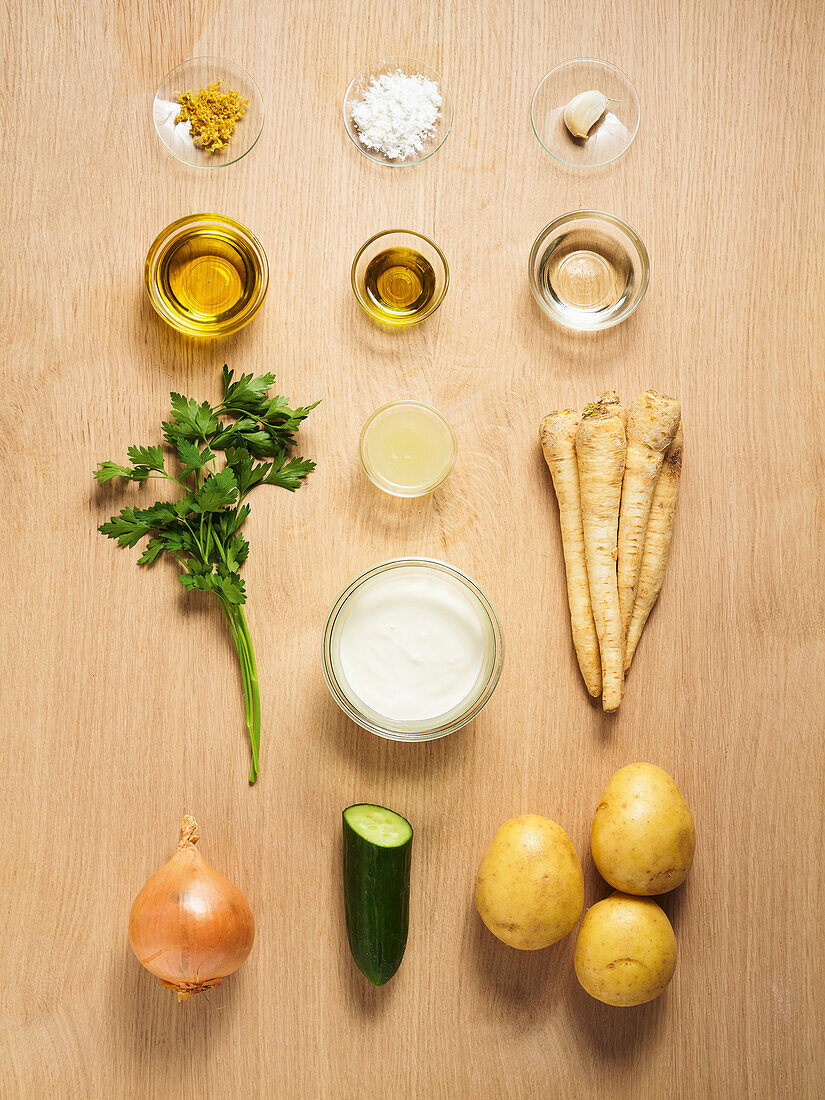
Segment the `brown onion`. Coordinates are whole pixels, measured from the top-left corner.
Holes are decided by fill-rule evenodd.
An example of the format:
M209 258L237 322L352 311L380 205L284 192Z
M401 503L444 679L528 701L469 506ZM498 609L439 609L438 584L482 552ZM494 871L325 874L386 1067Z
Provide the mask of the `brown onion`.
M172 858L148 880L135 899L130 913L129 936L132 948L140 963L168 987L177 991L179 1000L218 984L240 967L251 951L255 932L254 919L246 899L231 882L205 862L195 846L199 838L196 820L187 814L182 821L177 849Z

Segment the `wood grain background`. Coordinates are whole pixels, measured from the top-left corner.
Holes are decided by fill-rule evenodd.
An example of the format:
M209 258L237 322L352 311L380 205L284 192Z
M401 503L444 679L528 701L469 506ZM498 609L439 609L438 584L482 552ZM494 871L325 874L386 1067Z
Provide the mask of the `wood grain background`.
M819 0L709 0L508 4L489 0L252 3L5 0L3 16L2 347L2 807L0 814L0 1092L4 1097L815 1097L823 1076L823 591L823 141L825 10ZM263 685L262 778L250 790L238 670L217 606L185 595L168 565L147 574L94 530L123 500L91 483L95 463L157 438L170 389L214 399L223 361L240 370L277 371L280 391L301 402L324 398L302 436L319 469L299 495L261 489L253 499L248 613ZM680 965L667 995L639 1010L609 1010L581 992L572 971L573 937L541 953L517 954L485 932L471 904L475 865L499 824L522 810L548 815L567 827L585 864L588 905L605 893L588 857L589 822L608 776L632 760L652 760L674 773L697 817L699 853L687 884L664 902L679 937ZM682 398L687 444L678 523L666 587L638 652L619 717L608 720L585 698L570 644L555 503L536 439L541 414L616 385L628 398L649 384ZM324 687L318 647L327 610L342 586L367 566L405 552L436 554L467 570L488 592L502 619L508 652L499 692L475 725L439 744L387 744L346 722ZM222 989L181 1005L137 964L126 941L128 907L145 878L170 856L183 812L201 821L203 855L243 888L259 922L253 957ZM251 327L220 343L190 343L163 326L144 300L141 269L150 242L171 219L200 210L225 212L252 227L269 253L273 279L266 307ZM534 236L554 215L585 205L614 211L639 229L653 258L648 297L630 322L601 336L568 336L542 317L529 295L525 261ZM340 810L355 799L387 802L416 826L410 946L397 978L377 992L353 968L346 947L340 887ZM240 164L207 174L168 157L151 129L151 96L164 73L189 55L232 57L260 81L268 116L260 145ZM442 72L457 102L454 131L438 155L416 169L389 172L363 159L344 135L339 105L352 72L382 52L418 55ZM541 151L529 127L530 94L548 67L581 54L611 59L631 75L642 101L642 130L628 155L605 170L565 173ZM347 283L350 258L367 235L393 224L431 233L448 254L454 279L443 309L427 324L404 334L380 331L357 308ZM461 443L455 476L430 500L394 503L367 484L356 461L359 427L373 407L396 397L426 398L450 416Z

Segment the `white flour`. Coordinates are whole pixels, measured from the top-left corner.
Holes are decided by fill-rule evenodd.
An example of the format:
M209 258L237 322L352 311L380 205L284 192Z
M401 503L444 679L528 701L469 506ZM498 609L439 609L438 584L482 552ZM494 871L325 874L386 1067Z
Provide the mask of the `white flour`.
M389 159L405 160L421 152L424 142L434 131L442 103L437 84L420 74L409 76L398 70L393 73L386 73L372 80L360 101L352 108L351 116L359 132L360 139L366 148L380 152Z

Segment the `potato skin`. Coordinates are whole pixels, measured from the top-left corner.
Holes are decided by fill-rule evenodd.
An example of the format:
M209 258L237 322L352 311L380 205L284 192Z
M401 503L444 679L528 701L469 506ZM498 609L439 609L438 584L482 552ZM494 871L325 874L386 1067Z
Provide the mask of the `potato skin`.
M521 950L537 950L557 942L573 929L583 910L584 891L582 868L569 836L556 822L537 815L521 815L502 825L481 860L476 878L475 902L483 922L494 935L508 945Z
M593 822L591 834L591 849L594 861L601 875L614 889L635 895L648 896L665 893L680 885L685 880L693 860L695 847L695 830L693 818L685 800L675 782L663 769L647 763L635 763L621 769L613 775L602 794Z
M574 956L575 971L580 984L590 996L611 1006L626 1007L647 1003L660 995L670 982L676 966L677 946L672 926L662 909L652 899L633 896L617 892L592 906L586 913L578 933Z

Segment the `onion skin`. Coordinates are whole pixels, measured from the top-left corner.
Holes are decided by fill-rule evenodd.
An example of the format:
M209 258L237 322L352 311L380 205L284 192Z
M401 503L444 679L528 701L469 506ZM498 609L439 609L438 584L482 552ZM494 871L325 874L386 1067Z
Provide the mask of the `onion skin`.
M176 991L180 1001L207 988L219 986L221 981L240 967L251 951L255 932L254 918L246 899L232 883L203 860L195 845L199 839L196 820L187 814L182 823L177 850L171 859L148 880L135 899L130 913L129 940L138 961L168 987Z

